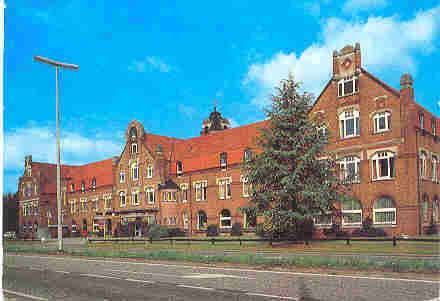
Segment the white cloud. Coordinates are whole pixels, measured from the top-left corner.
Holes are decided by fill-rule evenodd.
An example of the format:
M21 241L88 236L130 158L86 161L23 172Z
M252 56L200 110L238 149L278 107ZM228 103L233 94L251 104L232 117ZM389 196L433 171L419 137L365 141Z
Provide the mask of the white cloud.
M175 68L170 66L170 65L165 63L161 58L153 56L149 56L142 60L136 60L132 61L128 68L129 71L139 72L142 73L146 71L146 66L151 66L153 70L157 70L160 72L167 73L175 69Z
M5 132L4 140L5 170L10 171L14 171L21 170L24 166L24 157L27 155L32 155L34 161L38 161L52 163L56 163L56 141L55 130L49 127L32 125L31 126ZM73 164L79 162L86 163L106 159L119 154L122 150L120 143L107 139L96 139L96 137L85 137L78 133L67 131L61 132L61 161L65 164Z
M417 73L417 63L413 56L414 52L421 51L427 53L434 49L434 41L437 36L440 22L440 5L430 10L421 11L410 20L400 20L398 16L384 17L371 17L364 21L347 21L336 18L328 19L321 31L321 41L313 44L300 53L286 53L282 51L274 54L272 58L265 62L251 64L242 84L255 96L251 102L261 107L270 102L269 94L274 93L274 87L278 86L280 81L288 77L289 72L293 72L296 80L304 83L304 89L318 96L326 83L330 79L332 70L332 50L339 50L348 44L353 45L360 41L363 65L374 72L386 70L391 67L398 68L404 72Z
M193 118L197 115L198 115L198 111L193 107L187 105L181 104L179 104L178 107L179 112L180 112L187 116L187 117L192 119Z
M380 9L386 7L388 4L388 0L347 0L344 5L343 7L343 11L344 13L355 14L358 12L376 9Z
M228 119L230 123L230 127L233 128L238 127L239 125L237 121L236 123L236 120L229 118Z

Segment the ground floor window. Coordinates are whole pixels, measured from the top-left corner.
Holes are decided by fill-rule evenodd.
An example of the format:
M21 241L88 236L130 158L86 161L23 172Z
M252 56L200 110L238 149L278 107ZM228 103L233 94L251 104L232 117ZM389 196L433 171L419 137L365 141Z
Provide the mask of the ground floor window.
M188 230L189 226L189 217L187 212L184 212L182 217L183 219L183 228L186 230Z
M382 198L374 201L373 214L373 218L374 224L396 224L396 207L393 200L390 198Z
M222 210L222 211L220 215L220 227L223 228L230 228L232 226L231 221L231 215L229 210L226 209Z
M362 219L362 213L361 204L359 200L347 200L342 203L342 225L347 226L357 226L361 225Z
M207 220L207 216L205 212L203 211L199 211L197 217L198 225L197 223L198 230L201 230L206 228Z
M313 221L314 219L314 224L317 226L331 226L332 224L332 217L331 213L324 213L326 214L321 214L314 216Z

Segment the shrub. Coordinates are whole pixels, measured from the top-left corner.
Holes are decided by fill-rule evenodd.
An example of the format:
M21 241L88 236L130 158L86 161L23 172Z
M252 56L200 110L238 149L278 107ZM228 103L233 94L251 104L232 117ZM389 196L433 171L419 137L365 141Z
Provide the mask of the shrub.
M169 237L182 237L186 236L186 234L182 229L178 228L170 228L169 227L168 232Z
M147 237L154 239L157 239L169 236L168 229L167 227L159 225L160 224L154 224L150 226L147 233Z
M219 235L219 232L218 225L214 224L210 224L209 226L208 224L206 235L210 237L217 236Z
M241 236L242 234L242 228L241 223L237 223L239 222L235 223L232 226L231 232L231 236Z
M430 225L425 231L425 234L428 235L437 234L438 232L438 230L436 226L433 221L432 219Z
M376 228L372 226L373 222L371 218L370 217L366 217L362 223L362 227L363 228L354 230L351 234L352 236L361 237L386 237L387 233L381 228Z
M298 221L297 225L297 231L296 236L295 234L297 240L305 240L307 241L312 239L313 238L314 228L314 223L312 219L306 219L302 221Z

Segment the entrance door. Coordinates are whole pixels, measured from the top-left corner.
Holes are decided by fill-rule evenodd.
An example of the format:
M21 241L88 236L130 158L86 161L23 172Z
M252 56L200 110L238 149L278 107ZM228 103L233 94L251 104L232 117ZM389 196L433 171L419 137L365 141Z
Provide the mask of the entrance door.
M141 235L141 229L140 225L136 224L135 225L135 235L136 237L140 237Z

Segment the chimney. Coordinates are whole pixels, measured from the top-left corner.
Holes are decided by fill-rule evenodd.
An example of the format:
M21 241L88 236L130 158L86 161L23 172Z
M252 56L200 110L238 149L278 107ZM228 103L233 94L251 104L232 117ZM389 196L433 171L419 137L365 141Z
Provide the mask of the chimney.
M160 182L162 185L165 184L168 176L167 171L168 171L167 166L167 162L165 157L163 153L163 148L161 144L157 144L155 151L156 155L156 168L158 172L160 178Z
M360 43L356 43L354 47L351 45L346 45L340 51L334 50L333 53L333 78L337 80L345 77L354 75L360 71L361 65L361 54Z
M400 79L400 83L401 87L400 90L400 94L401 102L405 103L406 104L410 104L415 101L414 100L414 96L413 81L412 77L408 74L403 74Z

